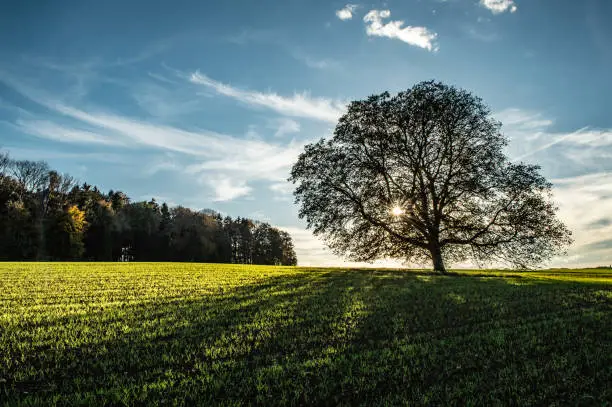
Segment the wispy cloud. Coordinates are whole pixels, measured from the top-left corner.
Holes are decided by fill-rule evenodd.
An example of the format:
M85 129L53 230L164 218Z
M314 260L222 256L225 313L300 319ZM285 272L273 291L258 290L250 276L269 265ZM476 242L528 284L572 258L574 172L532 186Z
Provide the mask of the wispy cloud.
M56 150L40 148L27 148L16 146L3 146L10 150L10 155L14 158L32 160L64 160L86 162L93 161L107 163L115 165L125 164L130 155L128 154L119 154L115 152L73 152L62 150Z
M336 15L339 19L344 21L352 19L354 11L359 7L355 4L346 4L343 8L336 11Z
M302 144L291 143L287 146L281 147L262 142L255 144L243 143L239 141L232 146L229 142L227 146L232 152L227 151L223 154L217 154L217 159L210 159L197 164L189 165L186 169L187 173L197 174L214 172L215 173L221 173L236 179L240 179L246 173L250 176L246 179L256 179L277 182L286 178L288 169L296 160L302 148ZM240 145L239 149L235 147ZM239 150L247 150L241 152Z
M512 126L519 129L526 130L538 130L549 127L554 124L553 120L544 117L542 113L528 111L516 108L509 108L495 114L496 119L500 120L505 126Z
M131 67L148 60L166 51L171 45L174 40L172 37L167 39L154 42L142 49L134 52L124 57L109 57L100 55L99 51L89 56L82 56L77 59L61 59L42 56L23 55L21 59L27 66L45 69L69 80L70 84L64 87L63 91L64 99L72 100L74 103L78 103L88 95L92 87L103 82L115 83L120 81L112 80L102 73L111 70Z
M297 93L290 97L285 97L281 96L276 93L265 93L254 91L245 90L222 83L196 71L189 76L189 80L195 84L201 85L213 90L217 93L237 100L250 106L267 108L287 116L300 117L335 123L345 110L345 103L335 100L319 97L312 97L307 93Z
M612 166L606 165L612 158L612 129L594 129L586 127L573 131L553 131L555 122L541 113L514 108L495 113L494 117L502 122L502 130L510 139L511 157L516 161L531 159L542 165L544 171L559 174L565 173L571 176L556 176L550 179L554 186L553 191L554 200L559 208L559 216L574 234L575 243L570 249L567 256L556 258L549 264L553 266L580 267L593 266L604 260L609 265L610 239L612 232L612 223L605 214L612 213Z
M338 69L340 66L339 62L335 60L327 58L321 59L316 58L301 51L297 49L293 49L295 50L290 51L293 56L296 60L300 61L310 68L321 70Z
M92 143L112 145L123 145L120 141L104 135L91 131L84 130L72 127L63 126L46 120L29 120L17 119L14 127L24 133L39 137L61 142L74 143Z
M0 111L4 110L5 111L10 112L17 115L21 117L33 117L33 115L28 111L20 107L10 103L2 98L1 96L0 98Z
M585 127L569 134L549 135L550 136L545 138L551 140L537 147L520 156L514 158L515 161L519 161L550 148L558 144L564 143L581 145L588 145L592 141L597 141L598 137Z
M154 72L148 72L147 75L152 78L164 83L172 85L176 85L180 84L178 82L168 78L164 76Z
M299 132L301 127L299 123L292 119L288 118L281 118L270 121L268 127L275 130L274 137L282 137L291 134Z
M480 0L480 5L490 10L494 14L499 14L508 11L512 13L516 12L518 8L517 7L513 0Z
M274 200L279 201L293 202L293 193L295 186L291 183L285 180L276 183L270 184L269 188L274 194Z
M181 166L179 165L178 161L175 156L171 153L166 153L163 157L154 159L146 166L142 172L144 176L150 177L151 176L161 172L167 172L180 170Z
M72 119L112 132L113 136L118 140L127 141L151 147L174 151L190 155L207 156L212 156L211 152L226 148L226 140L232 140L232 137L212 132L192 132L169 126L152 124L127 117L110 113L80 110L71 106L57 103L47 105L57 112Z
M609 252L612 248L610 237L612 233L612 222L606 219L602 220L602 216L612 213L612 172L602 172L579 176L552 180L555 186L554 191L554 197L559 207L559 216L574 233L575 243L568 253L569 257L557 259L557 263L569 263L569 266L575 267L594 266L593 262L600 261L603 257L610 264Z
M188 172L198 175L198 179L215 191L214 201L230 200L250 193L251 188L246 185L247 181L256 180L276 180L285 174L299 154L299 147L294 145L285 146L268 143L262 140L242 139L210 132L192 132L168 126L154 125L127 118L105 114L90 114L73 108L62 106L58 111L90 124L115 131L118 135L137 143L161 149L192 155L204 160L201 164L189 167Z
M586 225L589 229L596 228L600 228L612 226L612 219L608 217L603 217L591 222Z
M166 83L158 84L146 82L131 86L129 89L132 97L141 109L153 117L160 119L170 119L195 112L202 108L201 98L199 98L187 91L175 84L170 86ZM160 79L164 76L158 76Z
M513 108L499 112L494 115L503 125L502 131L511 138L512 155L513 161L519 161L550 149L556 146L563 147L563 153L565 157L576 161L584 155L580 152L588 151L587 157L591 160L599 154L611 153L600 148L612 146L612 129L593 129L585 127L569 132L556 132L551 130L554 121L545 117L541 114Z
M13 80L0 77L2 81L32 101L54 113L52 119L41 120L33 119L17 119L13 125L25 133L58 141L77 143L96 143L113 145L117 147L144 147L161 151L179 153L186 157L190 157L186 162L199 162L199 164L187 164L165 163L155 170L181 170L196 177L203 184L211 187L215 191L214 200L228 200L249 194L251 190L248 182L262 180L275 183L286 178L286 173L297 157L303 145L292 142L267 142L258 137L241 138L204 130L193 131L173 126L144 121L128 116L97 110L76 108L46 94L39 89L32 88ZM288 132L297 127L295 123L286 122L277 131Z
M247 196L252 190L252 188L248 186L244 180L238 180L227 177L215 178L217 177L208 178L204 181L215 191L215 195L212 200L217 202L224 201L229 201L240 197Z
M383 23L383 19L389 18L391 14L389 10L372 10L367 13L363 19L366 24L366 32L368 36L376 36L397 39L411 45L423 48L432 51L437 51L438 47L436 43L437 34L424 27L414 26L408 26L404 27L404 21L399 20Z

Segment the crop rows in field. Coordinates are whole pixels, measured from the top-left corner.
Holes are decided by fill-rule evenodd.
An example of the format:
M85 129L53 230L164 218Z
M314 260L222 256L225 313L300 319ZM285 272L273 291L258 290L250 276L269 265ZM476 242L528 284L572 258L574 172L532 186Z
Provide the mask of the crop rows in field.
M258 266L168 264L0 263L0 400L8 405L89 404L269 405L290 404L368 405L383 404L500 404L539 405L560 404L599 405L611 401L612 359L612 275L605 271L552 271L544 273L463 272L464 276L441 276L402 271L287 268Z

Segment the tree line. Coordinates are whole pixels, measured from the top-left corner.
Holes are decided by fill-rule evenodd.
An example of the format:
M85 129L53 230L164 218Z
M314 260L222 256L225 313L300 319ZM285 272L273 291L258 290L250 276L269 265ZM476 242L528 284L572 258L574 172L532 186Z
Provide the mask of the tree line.
M204 262L279 265L297 265L297 260L290 234L268 224L241 217L224 217L212 210L195 211L181 206L171 208L165 203L160 204L153 199L149 201L132 202L124 192L111 190L106 193L87 183L80 184L74 177L52 170L45 161L14 160L5 152L0 152L0 260L81 261L157 261Z

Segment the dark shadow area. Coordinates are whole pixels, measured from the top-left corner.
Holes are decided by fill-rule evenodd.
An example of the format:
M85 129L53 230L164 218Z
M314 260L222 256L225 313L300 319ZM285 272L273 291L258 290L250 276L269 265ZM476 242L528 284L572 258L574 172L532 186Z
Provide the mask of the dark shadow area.
M568 281L534 280L532 285L512 285L513 279L454 277L391 271L353 270L304 273L271 277L254 284L190 298L161 298L142 304L121 305L102 311L22 325L23 335L3 331L1 345L3 351L0 373L0 399L4 405L38 405L69 404L92 405L397 405L508 405L601 405L612 400L609 384L612 380L612 303L609 284L576 284Z

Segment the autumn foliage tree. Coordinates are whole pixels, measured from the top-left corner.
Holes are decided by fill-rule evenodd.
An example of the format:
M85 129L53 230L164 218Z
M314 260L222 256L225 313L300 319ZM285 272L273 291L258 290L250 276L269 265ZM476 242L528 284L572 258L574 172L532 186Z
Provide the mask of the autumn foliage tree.
M354 260L369 261L380 258L395 258L413 262L431 261L436 271L445 272L445 261L473 260L482 263L497 261L520 267L533 266L562 252L571 241L571 233L556 216L556 208L551 200L551 184L540 174L538 166L511 162L502 152L508 140L501 132L501 124L492 118L489 110L479 98L466 91L434 81L428 80L392 97L388 92L350 103L347 112L340 118L332 138L307 145L292 169L290 180L297 185L294 193L302 216L315 234L323 236L334 251Z
M84 247L83 238L86 224L85 217L85 212L81 210L75 205L71 205L63 210L52 219L48 228L46 249L47 253L51 258L59 260L76 260L80 258L84 251Z

